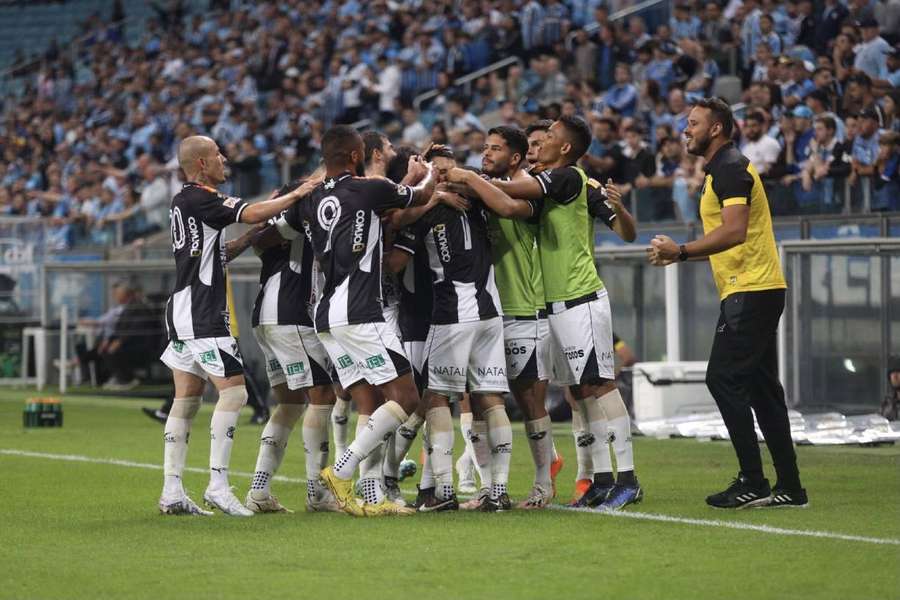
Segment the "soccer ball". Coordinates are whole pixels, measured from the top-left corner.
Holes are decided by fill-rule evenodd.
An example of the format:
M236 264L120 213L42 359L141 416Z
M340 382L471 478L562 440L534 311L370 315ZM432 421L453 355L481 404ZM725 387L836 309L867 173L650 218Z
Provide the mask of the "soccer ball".
M402 481L409 477L411 477L415 475L417 471L417 465L415 461L409 459L405 459L400 463L399 470L399 481Z

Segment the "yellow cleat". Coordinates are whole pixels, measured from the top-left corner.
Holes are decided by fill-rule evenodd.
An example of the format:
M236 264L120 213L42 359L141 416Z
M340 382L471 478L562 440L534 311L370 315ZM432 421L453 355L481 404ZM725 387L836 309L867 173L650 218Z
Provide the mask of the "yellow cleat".
M415 514L416 510L412 508L399 505L393 502L385 500L378 504L364 504L363 508L366 517L397 516L409 516Z
M338 505L342 511L352 516L363 517L367 515L357 503L353 488L352 479L344 479L340 478L334 473L333 468L330 466L322 470L320 474L320 478L325 485L332 493Z

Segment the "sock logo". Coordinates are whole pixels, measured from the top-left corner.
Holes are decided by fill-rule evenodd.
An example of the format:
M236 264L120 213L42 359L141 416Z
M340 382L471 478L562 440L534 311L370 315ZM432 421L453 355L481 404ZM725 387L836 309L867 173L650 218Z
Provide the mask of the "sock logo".
M593 445L595 441L595 436L589 432L584 434L580 434L577 439L577 445L582 448Z
M502 443L498 444L491 449L492 454L511 454L511 443Z
M230 439L234 438L235 427L233 426L229 426L226 432L226 436Z
M176 443L176 437L174 433L166 432L165 431L164 438L164 443Z
M333 418L334 423L338 425L346 425L348 422L348 417L346 416L335 415Z
M608 434L607 438L607 442L610 443L614 442L616 439L616 435L614 431L609 431Z
M321 443L319 448L320 452L324 453L328 453L329 451L329 441L325 441Z
M529 439L534 440L541 440L545 438L548 432L544 431L540 431L538 432L533 432L529 434L528 435Z
M276 447L278 446L277 442L274 437L270 436L263 436L260 440L261 445Z
M404 438L411 441L415 439L416 435L416 431L413 430L405 426L400 426L398 429L398 434Z

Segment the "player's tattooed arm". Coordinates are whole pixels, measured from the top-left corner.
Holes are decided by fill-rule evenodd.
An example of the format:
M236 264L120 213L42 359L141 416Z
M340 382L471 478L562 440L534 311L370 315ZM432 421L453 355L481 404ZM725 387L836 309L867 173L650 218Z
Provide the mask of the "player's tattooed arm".
M268 226L264 224L260 224L253 227L237 238L230 240L225 243L225 254L226 262L229 262L236 258L250 247L253 243L253 238Z
M454 168L448 172L448 178L450 182L468 186L482 201L489 209L501 217L526 219L532 217L535 212L534 203L512 197L496 184L501 182L483 180L476 172L458 168Z

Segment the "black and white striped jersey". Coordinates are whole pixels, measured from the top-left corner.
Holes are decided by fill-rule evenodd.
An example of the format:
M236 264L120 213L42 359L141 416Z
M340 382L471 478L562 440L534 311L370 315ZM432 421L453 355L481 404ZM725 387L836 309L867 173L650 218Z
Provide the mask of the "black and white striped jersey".
M311 309L315 302L315 281L317 270L314 264L315 257L310 243L305 235L297 235L292 239L265 250L261 253L260 289L255 302L252 317L252 326L265 325L299 325L312 327ZM296 181L279 189L279 196L289 193L298 187L303 181ZM269 221L277 227L277 221L284 218L285 212Z
M460 212L443 205L433 208L411 227L422 241L432 275L434 299L431 323L436 324L445 324L484 320L502 315L501 303L495 281L485 210L479 201L474 200L470 209L465 212Z
M416 233L411 227L399 232L394 242L394 248L412 255L412 259L408 263L400 275L400 294L399 325L403 342L426 341L431 322L433 306L432 276L428 261L428 255L424 247L424 241L417 238Z
M186 183L172 201L170 209L171 237L176 269L176 281L173 293L167 302L166 313L167 332L170 339L182 341L200 338L230 336L229 317L226 297L224 239L220 233L227 226L239 221L241 214L248 204L239 198L224 196L211 187L194 183Z
M327 179L306 197L298 201L286 212L279 228L285 238L303 230L311 242L325 279L322 295L316 307L315 324L317 331L326 331L335 326L384 321L382 310L382 232L380 215L386 209L407 207L414 197L411 187L392 183L384 178L357 178L348 173Z

